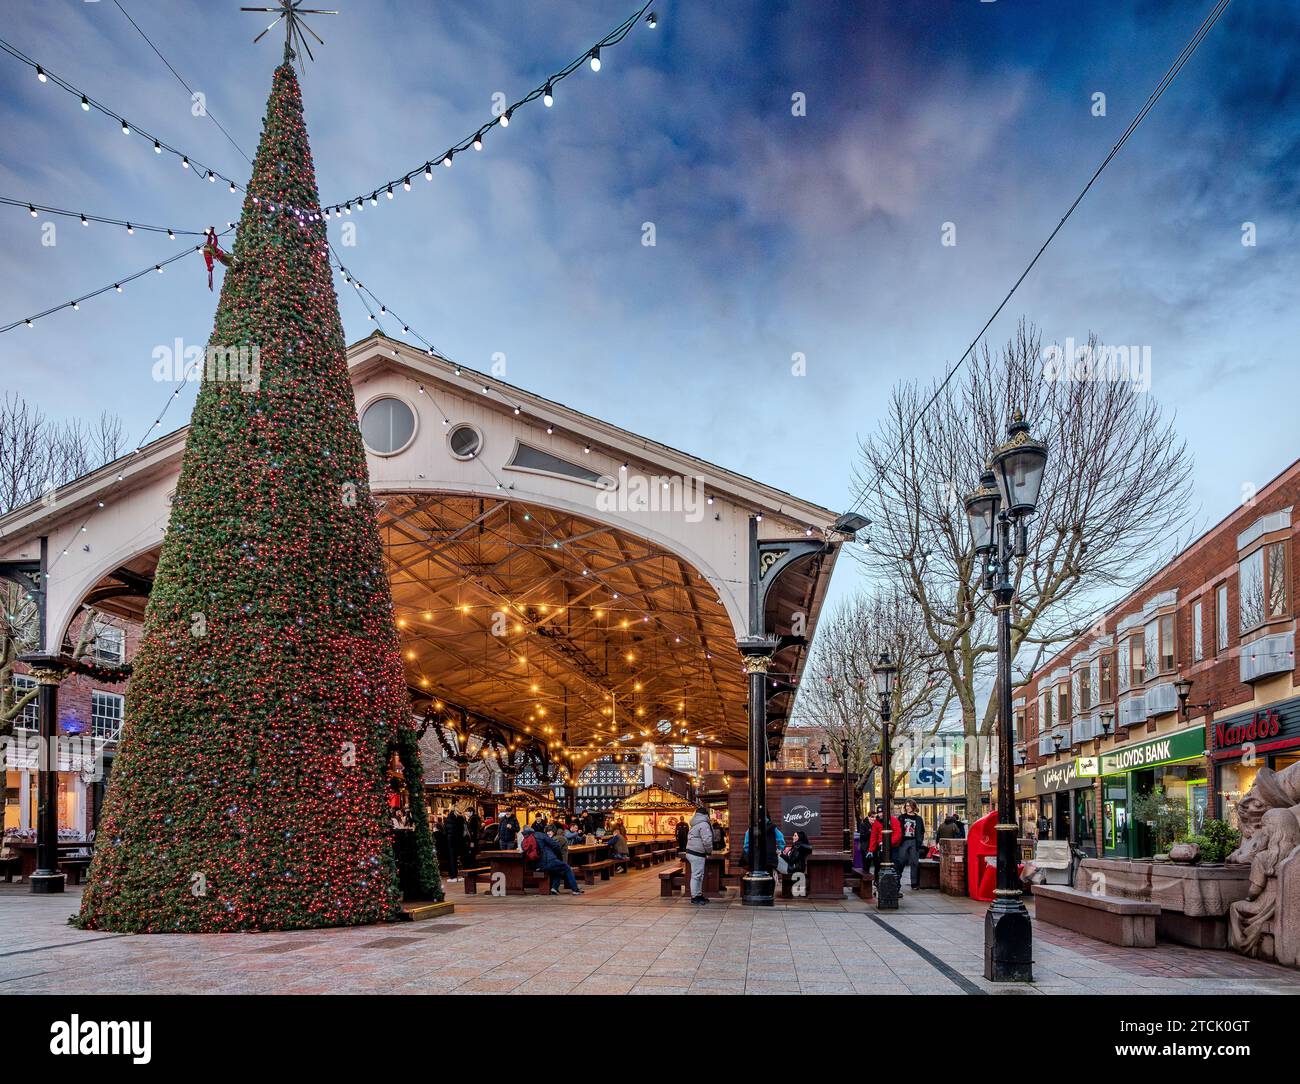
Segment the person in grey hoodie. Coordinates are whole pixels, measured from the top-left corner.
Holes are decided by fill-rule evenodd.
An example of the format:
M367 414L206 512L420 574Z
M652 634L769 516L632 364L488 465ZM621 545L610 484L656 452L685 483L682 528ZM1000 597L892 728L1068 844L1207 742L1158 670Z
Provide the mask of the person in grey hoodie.
M713 834L707 809L701 807L696 810L691 820L684 849L685 856L690 866L691 904L700 905L707 904L708 900L703 891L704 877L707 857L712 851Z

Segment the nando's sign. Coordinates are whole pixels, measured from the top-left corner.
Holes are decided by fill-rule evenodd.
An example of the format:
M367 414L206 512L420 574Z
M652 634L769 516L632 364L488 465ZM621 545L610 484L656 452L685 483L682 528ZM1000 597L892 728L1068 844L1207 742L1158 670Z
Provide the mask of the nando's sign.
M1240 753L1241 747L1275 743L1293 739L1300 743L1300 698L1294 698L1250 713L1216 721L1213 726L1213 747L1216 753L1228 751Z

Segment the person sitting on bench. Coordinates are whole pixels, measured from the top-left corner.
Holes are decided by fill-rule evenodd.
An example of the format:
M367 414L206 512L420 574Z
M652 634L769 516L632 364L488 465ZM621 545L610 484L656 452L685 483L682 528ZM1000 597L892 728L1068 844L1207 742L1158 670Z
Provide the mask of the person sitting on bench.
M612 858L622 863L628 862L630 856L627 842L616 825L612 835L608 838L609 853Z
M550 894L559 895L559 884L563 880L572 894L582 894L571 867L562 857L558 842L543 831L535 831L531 834L536 841L540 857L537 864L537 871L550 875Z
M807 857L814 852L804 830L794 830L789 844L781 850L778 861L778 871L785 874L802 873L806 872Z

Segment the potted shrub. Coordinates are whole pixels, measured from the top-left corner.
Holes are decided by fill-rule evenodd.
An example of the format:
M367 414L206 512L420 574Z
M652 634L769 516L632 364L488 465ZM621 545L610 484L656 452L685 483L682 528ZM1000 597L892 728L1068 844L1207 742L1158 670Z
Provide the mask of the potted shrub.
M1199 839L1201 840L1201 859L1204 864L1219 865L1225 864L1227 858L1240 844L1240 833L1227 822L1220 819L1208 819L1204 823Z

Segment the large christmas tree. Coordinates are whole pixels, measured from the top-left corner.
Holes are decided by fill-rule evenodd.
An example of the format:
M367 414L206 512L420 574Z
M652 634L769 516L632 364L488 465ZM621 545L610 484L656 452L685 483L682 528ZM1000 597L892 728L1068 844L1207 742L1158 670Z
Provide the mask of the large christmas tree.
M399 899L386 804L388 759L396 749L416 790L422 783L411 761L410 710L361 438L297 77L287 60L276 71L230 268L225 274L211 346L246 350L225 365L209 365L199 392L128 695L127 724L111 778L79 921L87 928L142 932L284 929L372 922L391 915ZM427 824L419 817L420 884L438 892Z

